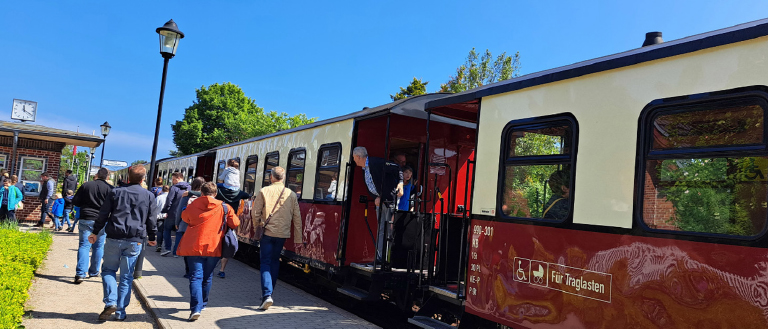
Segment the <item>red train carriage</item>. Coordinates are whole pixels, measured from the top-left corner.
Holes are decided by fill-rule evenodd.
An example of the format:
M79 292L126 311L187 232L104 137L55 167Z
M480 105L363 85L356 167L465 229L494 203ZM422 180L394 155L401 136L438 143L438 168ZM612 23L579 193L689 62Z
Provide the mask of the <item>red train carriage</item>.
M768 19L659 44L510 80L429 102L426 107L430 112L478 123L477 155L471 213L465 297L458 293L453 310L433 297L411 322L421 327L444 327L453 322L465 327L564 328L768 328L768 260L766 226L768 215L768 146L765 125L768 109Z

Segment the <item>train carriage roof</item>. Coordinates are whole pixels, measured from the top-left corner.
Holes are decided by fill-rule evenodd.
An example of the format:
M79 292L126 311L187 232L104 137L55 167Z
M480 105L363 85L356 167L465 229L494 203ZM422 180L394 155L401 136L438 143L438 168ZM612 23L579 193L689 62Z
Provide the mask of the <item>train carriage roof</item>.
M434 113L462 120L473 122L476 115L478 100L484 97L508 92L605 71L665 58L752 39L768 35L768 19L763 19L714 31L687 37L680 39L643 47L620 53L581 62L561 67L530 74L480 87L431 101L426 104L426 108Z

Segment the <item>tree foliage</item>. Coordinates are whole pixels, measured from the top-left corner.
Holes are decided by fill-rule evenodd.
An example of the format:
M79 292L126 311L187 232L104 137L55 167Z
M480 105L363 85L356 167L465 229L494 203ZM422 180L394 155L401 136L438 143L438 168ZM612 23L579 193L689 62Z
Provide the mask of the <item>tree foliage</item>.
M72 170L74 175L76 175L78 182L78 186L88 179L88 173L89 165L88 161L89 156L87 151L78 151L77 154L73 156L73 145L66 145L61 154L61 159L57 183L60 189L66 170Z
M130 166L132 166L140 164L144 164L148 163L148 161L140 159L138 160L136 160L131 163Z
M177 156L199 152L218 146L314 122L317 118L307 118L305 114L290 116L286 113L279 113L272 111L267 112L256 104L254 100L246 96L240 87L231 83L220 84L216 83L207 87L203 86L196 90L196 100L190 107L186 108L183 119L172 124L173 138L177 151L171 151L171 155Z
M413 80L406 88L400 87L400 91L394 95L390 95L391 99L394 101L402 99L413 96L422 95L427 93L426 86L429 82L424 82L420 79L415 78L414 76Z
M495 58L488 49L480 57L473 47L468 55L464 64L457 68L456 73L447 83L441 85L441 92L449 92L456 93L475 88L488 84L509 79L518 76L521 68L519 51L508 57L505 51Z

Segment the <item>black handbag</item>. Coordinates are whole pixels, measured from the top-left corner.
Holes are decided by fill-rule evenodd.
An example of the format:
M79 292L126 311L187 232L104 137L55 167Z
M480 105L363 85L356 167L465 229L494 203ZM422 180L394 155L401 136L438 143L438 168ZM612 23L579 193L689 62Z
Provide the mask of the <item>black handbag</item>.
M221 258L233 258L236 253L238 249L238 240L235 231L227 226L227 219L228 208L226 203L222 203L224 212L222 219L222 224L221 231L227 230L223 237L222 241Z

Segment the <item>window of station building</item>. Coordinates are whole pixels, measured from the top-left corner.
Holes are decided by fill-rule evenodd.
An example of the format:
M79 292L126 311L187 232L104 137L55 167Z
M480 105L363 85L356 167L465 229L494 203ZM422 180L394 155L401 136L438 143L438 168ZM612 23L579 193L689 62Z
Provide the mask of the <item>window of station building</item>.
M255 191L256 181L258 161L258 155L250 155L246 159L244 170L244 174L243 191L251 195L253 195Z
M302 190L303 190L304 175L306 152L303 148L297 150L293 150L289 153L288 166L286 177L286 186L297 194L298 198L301 199Z
M279 165L279 152L269 152L265 157L265 161L263 175L263 180L262 187L265 187L271 185L270 177L271 173L271 169Z
M216 171L217 179L217 183L223 183L223 176L221 176L221 175L223 171L226 167L226 163L224 160L220 160L218 164L217 173Z
M38 196L41 188L41 176L45 169L46 160L42 158L26 157L21 157L20 166L20 177L24 190L24 194L28 196Z
M503 131L504 154L502 159L499 202L499 211L502 216L512 218L560 222L569 218L572 212L572 193L574 184L573 179L575 171L575 159L578 131L577 121L570 115L556 115L532 120L528 119L510 122Z
M0 169L6 169L7 171L6 163L7 159L7 155L1 154L0 155Z
M318 153L318 164L315 179L314 200L318 200L331 201L335 200L339 190L341 189L338 185L338 178L340 169L341 157L341 145L338 143L326 146L321 146Z
M765 122L768 94L747 93L736 96L713 96L701 98L694 102L677 100L649 107L645 110L641 121L642 149L639 167L638 190L642 222L648 229L680 232L690 234L721 235L735 237L751 237L761 234L765 230L768 216L768 155L766 151Z

